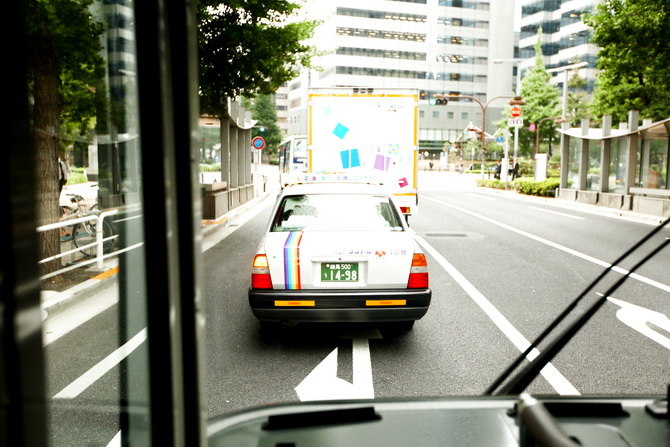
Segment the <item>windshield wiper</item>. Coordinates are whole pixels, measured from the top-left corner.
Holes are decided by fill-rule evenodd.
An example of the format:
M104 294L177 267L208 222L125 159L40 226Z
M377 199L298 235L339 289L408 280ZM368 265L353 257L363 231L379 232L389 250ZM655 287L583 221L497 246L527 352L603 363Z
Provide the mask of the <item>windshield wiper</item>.
M539 373L570 340L596 312L606 301L609 296L624 283L631 274L669 244L670 239L666 239L663 243L640 261L621 278L578 319L561 333L559 337L555 340L525 367L496 394L501 395L519 394L532 382ZM522 354L517 357L514 361L485 391L484 395L491 395L511 374L528 355L534 349L558 326L587 294L616 266L670 223L670 219L667 219L639 241L610 265L538 336Z

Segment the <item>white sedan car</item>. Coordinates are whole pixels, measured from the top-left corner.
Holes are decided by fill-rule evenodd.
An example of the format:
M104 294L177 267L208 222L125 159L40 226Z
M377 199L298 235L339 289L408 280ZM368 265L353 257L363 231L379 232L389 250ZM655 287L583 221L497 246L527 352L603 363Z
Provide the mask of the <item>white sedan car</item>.
M253 261L249 302L255 316L263 323L338 322L368 322L391 323L398 329L408 329L427 312L431 299L426 258L411 234L390 193L380 186L365 184L339 183L294 184L284 189L277 199L268 228Z

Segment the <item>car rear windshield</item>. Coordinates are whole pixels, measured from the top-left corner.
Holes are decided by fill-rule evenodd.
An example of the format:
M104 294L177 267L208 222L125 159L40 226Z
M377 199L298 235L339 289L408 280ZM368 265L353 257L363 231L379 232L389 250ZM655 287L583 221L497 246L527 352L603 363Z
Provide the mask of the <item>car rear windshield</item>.
M283 199L274 218L271 232L278 232L312 230L322 231L345 230L370 231L404 231L402 225L400 216L389 197L383 196L356 194L316 194L314 195L304 195L288 196Z

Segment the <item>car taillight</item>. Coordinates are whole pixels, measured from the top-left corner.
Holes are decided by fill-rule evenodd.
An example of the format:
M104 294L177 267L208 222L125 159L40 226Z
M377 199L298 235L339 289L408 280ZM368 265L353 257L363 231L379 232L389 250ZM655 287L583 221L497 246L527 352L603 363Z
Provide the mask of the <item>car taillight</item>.
M251 287L254 289L272 289L272 281L270 275L268 263L266 255L262 254L259 254L255 256L252 266L252 272Z
M408 281L407 288L418 288L423 289L429 287L429 281L427 265L427 261L425 255L421 253L415 253L412 260L412 264Z

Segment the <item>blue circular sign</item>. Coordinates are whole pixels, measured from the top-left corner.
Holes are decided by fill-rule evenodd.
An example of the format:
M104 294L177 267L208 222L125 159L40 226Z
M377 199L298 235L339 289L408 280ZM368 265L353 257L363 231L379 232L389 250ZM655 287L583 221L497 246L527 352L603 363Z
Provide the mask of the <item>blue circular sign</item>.
M261 137L257 136L259 137L254 137L252 140L252 145L255 149L260 150L265 146L265 140Z

